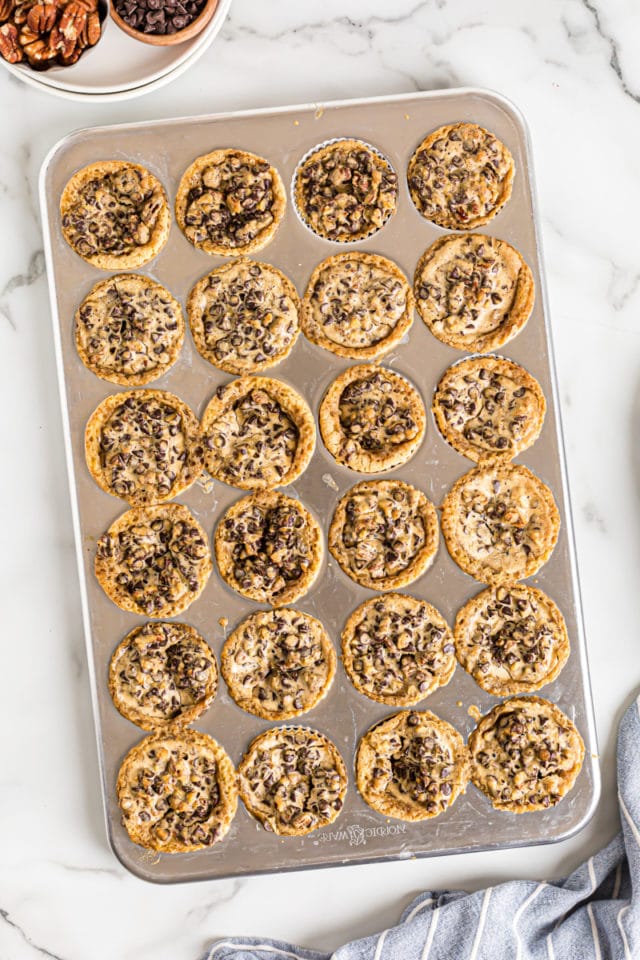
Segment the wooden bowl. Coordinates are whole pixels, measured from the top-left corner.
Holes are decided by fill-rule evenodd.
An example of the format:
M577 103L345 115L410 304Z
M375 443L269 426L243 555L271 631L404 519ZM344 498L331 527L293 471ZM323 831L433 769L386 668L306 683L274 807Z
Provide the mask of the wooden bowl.
M172 34L157 34L145 33L130 26L116 11L112 1L110 5L110 16L121 30L136 40L155 46L164 46L175 45L192 39L204 29L212 18L218 5L218 0L208 0L199 15L183 29Z

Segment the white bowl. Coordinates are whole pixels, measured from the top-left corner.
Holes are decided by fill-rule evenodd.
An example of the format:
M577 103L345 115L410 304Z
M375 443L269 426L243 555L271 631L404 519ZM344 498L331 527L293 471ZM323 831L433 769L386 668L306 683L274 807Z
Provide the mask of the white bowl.
M29 85L66 99L111 101L141 96L175 79L204 53L221 29L231 4L231 0L219 0L218 6L210 22L204 30L190 41L175 46L155 47L129 37L107 16L103 26L103 35L96 46L86 51L76 64L70 67L53 67L43 72L34 71L26 64L10 64L0 57L0 64Z

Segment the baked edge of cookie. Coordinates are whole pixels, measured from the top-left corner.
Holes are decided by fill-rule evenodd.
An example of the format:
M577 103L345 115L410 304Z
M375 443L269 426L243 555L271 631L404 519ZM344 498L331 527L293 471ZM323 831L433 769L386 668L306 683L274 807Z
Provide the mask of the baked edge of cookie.
M219 573L226 585L236 593L260 603L266 603L276 608L288 605L305 595L311 588L320 570L324 556L324 549L322 531L319 523L304 504L298 499L274 490L259 490L235 501L218 520L214 538L214 550ZM308 568L295 584L287 587L277 602L239 588L232 571L233 563L222 537L223 522L241 512L241 508L248 500L263 500L270 499L271 503L266 505L269 510L276 506L275 500L281 499L295 503L296 507L303 512L309 530L313 532L310 541L311 562Z
M414 150L407 166L407 185L413 205L421 217L441 228L467 231L486 224L492 220L502 209L511 198L515 173L515 163L512 153L505 143L499 137L480 125L469 121L463 121L450 124L442 125L426 136ZM433 219L426 217L421 208L421 200L418 195L419 202L416 201L417 191L409 185L410 172L418 153L423 150L430 148L436 140L452 131L462 127L472 127L495 138L504 149L510 161L509 170L503 181L500 197L496 205L489 214L478 216L461 225L458 219L451 214L443 218Z
M440 539L437 513L433 504L422 491L404 480L363 480L346 491L336 506L328 532L328 549L342 570L351 580L368 589L384 592L407 586L419 578L433 563L437 554ZM405 569L394 575L374 580L368 576L357 578L345 568L340 558L339 542L345 519L347 498L356 491L360 492L365 487L375 487L384 482L411 488L420 495L420 513L425 531L425 543Z
M147 168L140 164L124 160L96 161L77 170L66 183L60 198L59 208L61 221L69 208L78 198L81 187L94 178L111 174L124 167L131 168L153 178L162 191L163 203L155 226L148 242L125 256L119 256L101 253L86 257L79 253L67 238L67 234L61 222L61 232L69 247L86 262L99 269L108 270L130 269L142 266L155 258L164 246L169 236L171 221L170 209L166 189L159 179Z
M325 828L335 821L342 811L342 806L337 810L333 811L331 817L309 830L297 830L288 828L276 830L268 817L260 813L254 805L247 800L243 786L243 778L245 769L249 765L252 752L258 747L260 741L282 730L294 732L299 731L312 734L325 742L341 777L342 785L339 797L343 804L348 788L348 775L346 765L339 750L331 739L316 729L299 724L277 727L271 727L254 737L247 747L237 768L238 792L248 812L266 829L265 822L270 823L271 831L277 836L307 836L316 830Z
M229 669L232 644L251 620L258 620L263 617L285 612L288 608L279 607L268 610L255 611L244 618L226 639L222 649L220 670L230 696L237 706L245 712L262 719L280 722L302 716L314 709L327 695L333 684L337 668L337 657L333 643L323 624L316 618L302 611L295 610L295 613L315 622L320 627L320 642L327 661L327 677L325 683L314 701L303 709L277 712L261 709L258 701L251 697L243 698L238 696L237 684L230 682L231 673Z
M328 387L321 401L318 415L320 431L324 445L336 462L355 472L370 473L384 472L406 463L414 456L423 441L426 431L426 412L424 402L417 388L402 374L376 364L359 364L349 368L338 375ZM343 390L354 380L371 375L381 372L391 380L401 383L401 387L410 401L410 407L417 424L418 431L415 438L393 446L391 454L379 455L361 450L354 459L355 466L339 455L341 443L344 436L340 424L340 400Z
M160 512L171 511L176 513L176 520L187 521L196 526L208 549L207 557L203 559L202 563L198 570L198 587L193 596L188 596L167 606L155 615L149 614L138 606L124 590L114 583L105 559L100 557L96 551L94 559L94 573L106 596L123 611L135 613L153 620L161 620L181 614L201 595L213 569L209 540L200 523L185 505L170 502L163 504L130 508L118 516L104 533L110 536L114 536L132 523L148 522L149 517L153 518ZM130 514L136 514L136 518L130 518Z
M102 490L112 496L128 503L133 507L157 505L171 501L195 482L201 474L204 468L203 458L194 450L202 441L199 421L189 406L176 395L167 391L149 388L141 390L126 391L110 395L103 399L94 410L86 423L84 439L85 459L90 473L95 481ZM105 478L103 469L100 462L100 435L105 423L117 407L132 395L143 400L159 399L173 406L179 413L183 421L188 449L186 468L176 482L168 495L151 500L146 497L125 498L115 493Z
M175 205L176 221L184 238L193 246L213 256L223 256L236 257L259 251L270 243L285 215L287 198L283 182L279 172L266 158L242 149L230 147L217 149L194 159L181 176L176 194ZM249 160L268 164L272 178L274 199L272 223L246 244L236 247L215 243L208 239L197 243L192 242L186 235L185 217L188 193L195 183L202 170L213 163L217 163L230 154L239 155L244 161Z
M222 841L228 832L237 811L238 799L237 775L232 762L223 746L212 737L199 731L185 728L172 733L168 731L152 734L139 741L127 752L120 766L116 783L116 795L121 814L123 825L131 841L147 849L165 853L189 852L204 849L209 849ZM141 752L153 741L161 743L164 739L185 739L195 745L206 745L214 754L219 775L217 781L224 807L220 825L220 833L213 844L183 844L177 841L159 845L145 844L140 838L140 830L129 830L121 805L121 801L130 769Z
M450 365L441 376L434 391L431 408L436 425L442 438L457 452L478 464L488 460L511 461L519 454L533 445L538 438L543 427L546 413L546 400L539 382L521 365L507 358L493 355L487 356L471 356ZM537 406L536 415L523 441L515 444L512 452L479 453L473 443L469 441L457 431L449 427L438 398L449 377L457 370L477 368L481 366L487 367L499 373L507 370L508 374L518 378L519 384L534 394Z
M356 750L355 767L357 789L365 803L378 813L408 822L418 822L438 817L447 811L453 804L460 794L464 794L470 781L470 754L463 737L453 725L427 710L408 710L395 712L372 725L361 737ZM429 721L444 730L452 748L453 759L452 763L457 774L455 778L450 799L445 809L433 814L426 811L417 811L414 804L401 805L399 801L389 799L383 795L375 806L371 801L371 792L368 788L366 778L369 770L374 764L378 754L371 746L368 738L381 727L396 721L396 725L402 722L403 715L418 712Z
M483 353L500 348L513 339L525 327L532 313L535 300L535 283L531 269L518 250L506 241L481 234L450 234L439 238L424 251L417 264L414 274L414 293L416 310L421 319L435 338L449 346L466 352ZM436 332L420 307L420 299L415 292L421 274L425 266L442 247L477 236L491 244L506 245L516 254L520 264L512 306L502 323L492 332L476 337Z
M549 486L527 467L522 464L506 463L496 463L490 461L473 468L458 478L446 495L441 505L441 525L444 542L450 555L459 568L477 581L492 586L508 585L533 575L547 563L556 546L561 526L560 514L552 492ZM547 545L542 553L535 557L531 553L520 575L498 573L488 578L481 576L485 565L471 557L458 545L456 524L457 506L460 491L473 473L485 472L506 472L510 471L523 472L534 481L540 495L544 501L549 515L549 535Z
M259 376L245 376L223 385L224 392L222 396L215 393L205 409L200 422L203 440L206 440L210 426L228 407L254 389L264 390L277 402L281 409L293 422L298 432L298 440L291 468L275 485L269 486L265 482L246 480L241 483L232 484L211 469L206 447L204 453L204 459L207 470L214 478L236 489L247 490L275 489L292 483L300 477L308 467L316 446L316 433L315 420L308 404L300 392L283 381L275 378Z
M468 743L470 758L470 780L473 784L489 801L494 809L518 814L533 812L542 812L550 808L537 804L512 802L496 803L479 784L474 776L474 756L475 744L481 732L491 725L489 721L497 717L502 709L509 706L515 701L532 701L540 703L551 708L551 713L556 721L559 714L562 719L561 723L568 723L577 749L577 757L565 783L563 778L563 789L558 801L553 806L557 805L573 788L583 765L585 754L585 746L581 735L573 722L557 705L547 699L533 696L512 697L497 704L487 713L481 717L476 726L469 736ZM486 721L485 727L480 731L481 726Z
M150 732L163 732L184 727L193 722L208 709L216 695L219 682L219 672L215 653L199 632L192 626L182 623L168 623L173 627L178 627L187 632L189 639L196 643L213 666L212 675L206 689L204 698L183 711L179 717L166 721L149 719L146 713L134 707L128 708L118 694L119 684L117 673L119 661L146 624L136 626L119 642L112 655L109 662L108 687L114 706L123 717L143 730ZM155 626L160 626L162 621L149 621Z
M416 306L414 294L410 281L398 265L391 259L378 254L355 250L343 252L329 256L316 265L310 277L301 301L300 324L303 335L312 343L340 357L361 361L370 361L380 359L398 344L409 331L413 323ZM319 278L328 265L354 259L386 271L402 284L406 297L406 305L405 310L389 335L371 346L356 348L345 347L321 335L313 335L312 328L314 327L310 303L315 286Z
M494 595L496 587L487 587L464 604L457 613L453 629L453 636L457 662L485 692L497 697L511 697L536 691L541 689L556 679L566 664L571 651L571 646L565 619L559 608L549 596L539 589L527 584L515 583L504 587L508 589L519 588L534 596L539 603L545 607L556 630L557 642L554 665L541 681L535 683L518 681L508 682L493 682L489 675L478 675L467 667L467 659L462 653L464 637L468 636L474 621L480 615L490 596Z
M367 689L353 669L353 656L350 647L354 637L356 628L370 608L380 602L411 599L428 607L428 615L444 627L450 643L454 644L453 632L442 614L428 601L402 594L392 592L364 600L349 616L341 633L341 646L343 666L349 680L355 689L370 700L391 706L402 707L411 707L422 702L437 690L447 685L453 677L457 663L456 657L452 653L449 668L434 678L432 686L425 692L420 692L417 698L397 695L386 697L378 695Z
M139 274L123 273L101 280L94 284L77 308L74 319L74 338L77 352L84 366L95 375L104 381L130 387L143 386L162 377L175 363L182 349L184 341L186 324L183 311L180 303L167 288L150 278ZM79 338L79 330L80 310L88 299L99 295L115 281L120 279L127 280L134 279L139 280L159 290L170 299L175 312L178 329L177 339L169 352L170 360L165 364L148 372L135 375L130 375L115 373L107 374L99 371L89 358Z
M289 277L276 267L268 263L251 259L245 256L238 257L215 268L199 279L188 294L186 308L188 322L196 349L201 356L215 367L227 373L242 377L252 373L260 373L277 365L291 353L300 334L301 326L301 302L297 289ZM276 274L282 285L286 294L294 303L297 315L296 331L289 345L267 361L256 363L240 363L233 361L220 361L214 358L213 353L205 344L202 328L202 314L198 307L198 301L207 289L209 277L213 275L221 275L245 264L256 264L268 273Z

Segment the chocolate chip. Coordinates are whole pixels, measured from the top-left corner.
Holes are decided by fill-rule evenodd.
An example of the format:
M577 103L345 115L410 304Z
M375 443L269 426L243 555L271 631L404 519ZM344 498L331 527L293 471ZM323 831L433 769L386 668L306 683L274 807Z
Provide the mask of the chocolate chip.
M207 0L193 0L187 3L165 3L165 0L114 0L114 8L121 18L134 29L147 34L162 35L173 34L182 30L196 19L204 8Z

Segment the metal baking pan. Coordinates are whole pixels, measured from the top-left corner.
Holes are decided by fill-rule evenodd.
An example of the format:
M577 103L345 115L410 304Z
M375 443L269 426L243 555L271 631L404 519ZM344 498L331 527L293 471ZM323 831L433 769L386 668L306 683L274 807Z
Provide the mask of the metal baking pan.
M598 800L599 778L583 628L528 134L520 113L503 97L481 90L463 89L87 129L70 134L51 150L41 171L40 195L83 610L108 837L116 855L131 872L146 880L165 883L544 843L565 839L586 824ZM586 760L574 789L555 809L521 816L496 811L473 786L438 818L414 824L384 818L365 805L354 784L353 761L359 736L394 709L371 701L354 690L340 666L329 696L299 721L327 734L341 750L351 774L344 810L332 825L301 838L280 838L264 830L241 805L228 835L218 846L191 854L151 854L130 842L122 825L114 791L118 768L127 750L145 735L115 710L106 687L109 658L121 638L144 619L120 610L102 592L93 574L95 541L128 506L97 488L84 463L84 425L98 402L118 389L87 371L74 350L73 317L80 300L103 274L82 261L62 239L58 203L63 187L74 170L100 159L120 158L144 164L162 181L172 201L181 175L194 158L217 147L235 146L267 157L289 185L298 162L314 145L336 137L362 138L390 159L399 176L398 211L378 234L350 247L390 256L411 278L420 255L443 232L416 213L407 191L405 173L411 153L426 134L443 123L471 120L491 130L510 147L517 169L511 201L481 232L503 238L519 249L533 270L538 291L533 313L525 329L499 352L524 365L541 383L549 406L539 440L517 460L526 463L552 488L562 516L562 529L554 555L532 581L550 595L564 612L572 645L570 659L557 680L540 691L573 718L586 743ZM316 263L346 246L322 240L305 227L290 204L273 241L256 256L281 268L302 292ZM427 408L441 372L463 354L437 341L416 315L410 334L382 363L408 376L420 389ZM389 473L420 487L438 506L454 480L474 465L445 444L429 415L426 439L411 461ZM338 647L345 618L371 593L350 581L325 551L322 570L313 588L296 606L321 619ZM259 606L229 590L215 571L202 595L180 619L198 628L219 656L227 632ZM288 492L300 498L322 522L325 535L337 500L363 476L336 464L319 439L310 467ZM268 372L301 390L316 414L325 389L349 363L310 343L301 335L289 358ZM174 222L166 247L143 271L165 285L184 304L194 282L222 261L191 247ZM433 567L405 591L432 602L452 624L459 607L483 588L454 565L442 541ZM216 386L231 379L199 356L188 334L179 360L167 374L148 386L173 391L201 415ZM194 726L218 738L237 764L251 739L270 725L238 709L221 683L215 702ZM475 724L467 709L474 704L484 713L496 703L458 666L451 682L421 703L467 735ZM218 518L242 493L218 482L194 486L180 497L212 536Z

